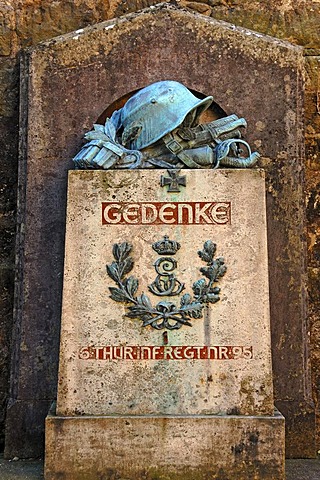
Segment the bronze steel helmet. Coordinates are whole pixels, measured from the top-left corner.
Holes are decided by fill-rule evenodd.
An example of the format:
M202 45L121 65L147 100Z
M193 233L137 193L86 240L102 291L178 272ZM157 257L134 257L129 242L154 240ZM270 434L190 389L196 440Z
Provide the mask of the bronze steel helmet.
M185 119L188 114L194 112L194 117L191 121L189 127L194 126L202 112L206 110L212 102L213 98L211 96L201 99L194 96L185 86L178 82L174 81L161 81L150 85L140 90L129 99L121 110L121 122L123 129L121 143L132 150L139 150L148 147L179 126Z

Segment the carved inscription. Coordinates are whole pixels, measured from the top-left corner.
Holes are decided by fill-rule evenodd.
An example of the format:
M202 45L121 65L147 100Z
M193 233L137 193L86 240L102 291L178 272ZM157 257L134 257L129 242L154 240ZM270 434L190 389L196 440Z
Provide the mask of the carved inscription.
M80 359L85 360L176 360L237 360L242 359L249 360L253 358L253 350L252 346L248 347L242 346L122 346L124 345L116 346L109 345L109 346L96 346L81 347L78 354Z
M223 225L231 223L231 202L172 202L168 203L160 202L146 203L148 202L136 203L114 202L102 202L102 225L109 225L121 224L140 225L165 224L173 225L180 224L186 225L203 224L210 224Z

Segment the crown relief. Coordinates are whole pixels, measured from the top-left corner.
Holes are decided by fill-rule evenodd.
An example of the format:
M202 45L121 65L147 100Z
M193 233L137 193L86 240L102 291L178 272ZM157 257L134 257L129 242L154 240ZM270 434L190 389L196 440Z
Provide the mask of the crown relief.
M173 240L169 240L169 238L166 234L163 239L153 244L152 245L153 250L157 252L160 255L175 255L180 248L181 247L180 243L177 242Z

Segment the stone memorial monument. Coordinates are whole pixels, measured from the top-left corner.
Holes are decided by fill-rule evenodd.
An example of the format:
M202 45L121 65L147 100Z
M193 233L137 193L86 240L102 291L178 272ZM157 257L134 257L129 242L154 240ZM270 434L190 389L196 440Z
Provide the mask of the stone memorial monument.
M69 172L62 317L57 405L53 407L46 421L46 479L125 479L202 480L207 479L284 480L284 418L274 407L271 352L265 190L264 171L254 167L259 157L242 138L241 129L247 123L235 114L202 120L213 99L209 96L196 96L179 82L166 80L151 84L135 93L102 124L97 124L85 137L87 142L74 158L75 170Z
M7 408L5 457L26 458L43 455L45 419L52 402L57 396L59 343L64 265L68 171L74 168L72 160L84 148L77 162L82 161L92 167L86 153L91 152L102 168L110 165L112 169L100 173L126 175L131 172L118 167L142 162L143 169L131 169L132 175L156 173L150 167L155 161L162 170L158 170L157 189L168 192L164 203L174 203L176 183L181 192L190 192L190 179L183 184L189 168L210 175L220 174L231 166L233 174L241 175L242 170L234 170L234 159L244 167L254 164L255 157L244 143L237 143L242 152L237 152L227 143L219 148L214 128L226 128L224 141L237 137L236 130L242 131L246 121L245 140L261 154L258 165L266 171L266 202L274 400L277 407L286 419L286 456L291 457L311 457L315 455L315 418L309 378L308 333L305 283L306 273L306 253L304 236L305 212L303 173L304 165L303 98L304 57L302 49L289 43L169 4L160 4L138 12L109 20L38 44L22 53L20 73L21 80L19 185L18 190L17 270L13 329L10 395ZM133 238L115 237L104 254L103 276L105 299L111 302L113 310L121 308L126 316L132 304L109 299L109 288L120 288L105 271L115 260L112 250L115 244L130 243L134 267L124 278L132 276L140 282L135 297L148 296L154 309L160 301L171 302L178 308L184 294L194 297L193 284L201 279L210 281L199 269L208 267L197 254L209 240L216 244L215 258L224 257L227 271L213 286L221 289L219 302L208 304L215 316L224 304L224 294L234 271L227 250L215 234L206 235L187 253L185 239L162 228L144 248L149 260L138 266L140 252ZM117 127L116 110L120 110L133 93L162 80L177 81L190 89L204 108L212 94L214 101L200 119L200 127L183 125L169 146L183 149L176 154L162 148L151 155L151 145L140 151L138 146L128 144L140 130L132 128L127 139L120 130L114 139L112 130ZM148 290L159 275L152 264L162 257L151 246L165 237L182 245L175 255L162 255L175 259L178 266L171 272L184 288L178 297L160 298ZM201 319L190 319L191 327L187 325L168 333L169 342L175 346L171 334L179 334L199 327ZM186 279L180 270L187 268L179 257L186 253L195 265L195 271ZM215 195L216 183L212 181L210 203L225 201ZM127 218L137 219L146 210L132 208ZM135 322L139 329L144 320L125 316L123 323ZM249 191L248 181L253 169L246 169L244 190ZM174 220L174 211L170 207L160 215ZM88 145L92 140L112 144L113 151L104 145ZM132 183L126 201L135 203ZM219 343L212 339L212 346L243 345ZM188 221L190 207L181 207ZM71 175L93 175L98 173L86 171ZM145 269L151 269L150 277L143 279ZM103 195L102 203L116 200ZM94 148L101 151L100 159L94 155ZM208 305L203 301L202 320ZM197 211L211 217L211 210ZM147 193L149 186L148 181L141 188ZM83 134L90 135L83 146ZM231 226L235 219L231 206ZM206 127L216 120L211 131ZM155 330L149 325L142 330ZM216 115L206 116L215 109ZM105 134L108 138L93 138ZM94 123L101 126L92 130Z

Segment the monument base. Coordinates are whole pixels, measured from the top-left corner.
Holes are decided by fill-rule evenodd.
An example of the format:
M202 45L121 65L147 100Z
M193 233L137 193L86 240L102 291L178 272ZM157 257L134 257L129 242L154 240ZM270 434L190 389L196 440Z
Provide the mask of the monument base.
M45 479L84 480L100 479L109 480L272 480L281 480L285 479L284 466L285 438L284 418L277 410L274 416L219 416L215 415L187 416L93 416L63 417L50 413L46 420L46 442Z

